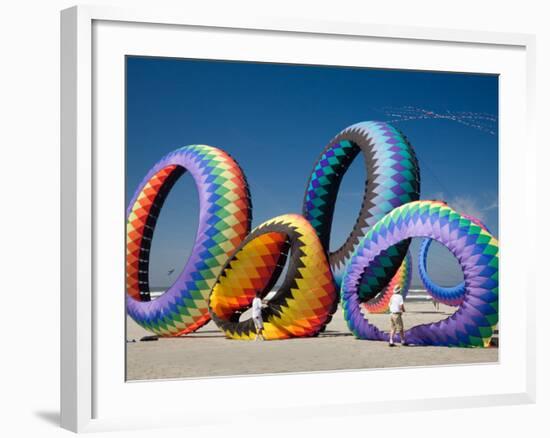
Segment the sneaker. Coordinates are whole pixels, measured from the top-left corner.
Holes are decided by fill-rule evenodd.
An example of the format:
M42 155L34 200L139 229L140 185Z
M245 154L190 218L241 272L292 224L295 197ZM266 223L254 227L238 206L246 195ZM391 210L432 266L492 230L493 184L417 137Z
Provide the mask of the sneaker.
M395 345L396 344L392 343L387 344L390 346L388 347L395 347Z
M402 342L401 345L404 346L409 346L409 343L405 342Z

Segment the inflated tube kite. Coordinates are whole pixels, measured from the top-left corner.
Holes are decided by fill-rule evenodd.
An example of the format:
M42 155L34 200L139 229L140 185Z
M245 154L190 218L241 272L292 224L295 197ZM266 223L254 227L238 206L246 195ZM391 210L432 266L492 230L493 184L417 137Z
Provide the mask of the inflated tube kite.
M420 173L417 159L412 147L406 138L390 124L384 122L370 121L355 124L341 131L324 149L315 164L308 182L303 204L303 214L311 223L329 254L329 258L335 279L339 284L345 267L357 246L368 230L384 216L398 206L420 199ZM365 163L367 176L361 208L355 224L348 237L341 247L332 252L328 250L337 195L344 175L353 161L361 153ZM400 242L385 253L378 270L361 285L360 293L362 301L367 301L379 294L397 272L405 257L410 241Z
M192 145L173 151L160 160L148 173L138 187L131 201L127 212L126 301L128 314L141 326L161 336L177 336L195 331L209 321L208 298L223 265L249 232L251 221L251 208L247 182L237 163L224 151L210 146ZM198 230L191 254L178 277L169 289L156 299L151 301L149 287L149 251L157 218L167 195L179 177L187 171L192 176L198 189L200 209Z
M258 292L263 298L271 291L281 273L288 257L288 269L281 285L277 287L275 292L262 310L265 339L279 339L315 336L322 330L327 322L337 296L337 292L325 251L313 228L306 219L299 215L287 214L272 219L255 228L224 265L210 296L210 309L213 320L224 332L229 339L255 339L256 333L252 318L240 317L251 305L253 299Z
M360 339L388 341L388 333L382 331L370 323L361 310L361 300L359 294L359 286L364 276L368 277L376 266L376 261L385 250L401 241L415 237L423 237L435 240L447 247L460 263L464 276L465 290L464 297L456 312L451 316L441 321L415 326L405 332L406 341L416 345L432 345L466 347L488 347L498 321L498 272L499 254L498 241L485 229L441 202L423 201L415 201L401 206L393 210L372 227L357 247L346 269L341 286L341 300L346 321L353 334Z

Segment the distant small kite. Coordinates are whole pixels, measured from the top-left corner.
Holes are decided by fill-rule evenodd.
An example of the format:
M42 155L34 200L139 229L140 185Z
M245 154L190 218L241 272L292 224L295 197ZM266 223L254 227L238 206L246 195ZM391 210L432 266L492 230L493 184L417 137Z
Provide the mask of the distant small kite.
M176 270L173 268L169 270L167 274L169 276Z

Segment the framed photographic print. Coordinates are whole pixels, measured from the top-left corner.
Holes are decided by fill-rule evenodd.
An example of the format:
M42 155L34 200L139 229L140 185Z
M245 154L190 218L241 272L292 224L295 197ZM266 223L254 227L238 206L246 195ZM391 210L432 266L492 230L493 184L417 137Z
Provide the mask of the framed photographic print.
M270 395L245 415L259 419L273 409L304 417L409 409L413 399L424 409L529 402L534 398L534 316L530 305L534 277L525 257L534 243L521 230L530 219L535 177L530 171L534 146L531 134L533 40L532 36L307 21L167 14L77 6L62 13L62 426L75 431L199 424L212 416L220 423L229 422L253 391ZM145 401L163 399L163 408L152 416ZM231 394L231 404L213 394ZM188 402L182 416L181 393Z

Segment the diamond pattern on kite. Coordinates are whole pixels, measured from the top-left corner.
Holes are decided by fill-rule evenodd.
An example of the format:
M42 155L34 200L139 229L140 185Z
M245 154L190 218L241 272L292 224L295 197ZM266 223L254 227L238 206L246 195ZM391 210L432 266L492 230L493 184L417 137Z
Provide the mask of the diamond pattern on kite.
M303 204L303 215L311 223L328 252L335 205L339 188L344 175L353 161L359 153L363 154L367 173L367 178L360 212L353 228L343 245L329 254L330 263L336 280L339 284L345 267L360 240L374 224L393 209L403 204L420 199L420 173L417 159L413 149L403 134L387 123L374 121L356 123L345 129L326 146L315 164L308 182ZM379 294L397 272L407 252L409 242L404 242L392 256L391 263L385 266L378 276L365 290L363 299L368 300Z
M498 259L499 255L498 242L488 231L441 202L425 201L415 201L396 208L375 224L361 241L346 268L341 288L341 300L345 319L352 333L359 339L388 341L388 334L371 325L361 310L361 301L358 293L364 271L370 266L383 251L401 241L415 237L423 237L435 240L446 246L458 260L463 270L466 284L464 299L455 313L446 319L413 327L405 332L407 342L417 345L435 345L465 347L488 347L498 321ZM448 231L443 233L442 223L448 227Z
M412 274L412 262L410 253L408 252L400 267L388 285L376 296L366 302L361 303L363 314L369 313L372 314L386 313L389 309L389 302L393 294L395 286L400 286L401 290L401 294L405 300L408 293L410 286Z
M239 320L240 315L249 308L257 292L263 297L271 291L281 273L288 257L288 269L284 279L262 313L264 328L263 336L267 339L283 339L293 337L315 336L324 328L337 297L337 293L326 254L314 230L308 222L300 215L289 214L277 217L262 224L252 231L224 266L210 296L210 311L213 320L225 333L229 339L255 339L256 333L252 319Z
M146 329L162 336L177 336L193 332L209 321L208 298L212 287L223 265L249 232L251 221L251 210L248 186L244 175L235 160L222 150L207 145L191 145L173 151L160 160L148 173L137 189L129 205L127 213L126 265L127 313L139 324ZM149 272L149 251L157 219L165 199L176 180L186 171L194 178L199 194L200 211L197 234L191 254L173 285L164 294L151 302L148 282Z
M442 287L435 283L430 277L428 273L427 263L428 253L432 240L430 239L424 239L419 250L419 260L418 264L419 268L419 275L426 289L426 292L436 301L451 306L457 306L461 304L464 298L465 292L465 283L462 282L455 286L451 287ZM484 229L488 231L488 230L484 223L475 217L468 215L463 215L464 218L469 220ZM462 221L461 225L465 226L466 222ZM436 202L440 202L445 205L444 201L433 201Z

